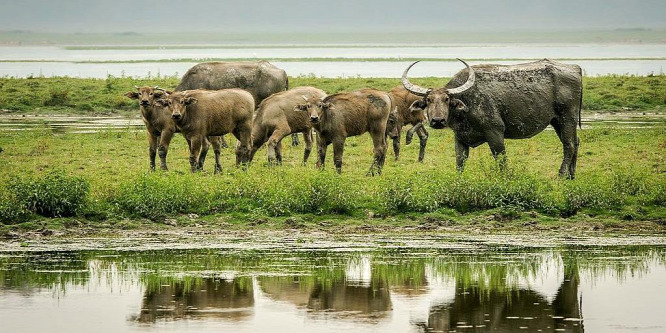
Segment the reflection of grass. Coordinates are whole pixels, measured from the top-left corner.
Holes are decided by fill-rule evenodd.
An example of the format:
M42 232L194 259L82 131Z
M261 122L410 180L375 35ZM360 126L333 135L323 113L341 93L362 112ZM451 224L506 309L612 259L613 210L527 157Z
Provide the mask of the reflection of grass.
M261 282L293 288L296 282L301 290L310 290L314 285L329 289L332 284L345 283L347 266L358 261L361 255L370 258L371 284L384 285L398 290L417 289L431 283L448 282L464 288L474 287L486 292L502 292L517 288L519 279L541 278L537 274L541 269L554 267L563 271L548 271L549 275L562 273L565 278L585 275L594 280L610 276L622 281L630 276L648 274L652 267L666 264L666 250L661 247L585 247L543 251L517 250L467 252L444 250L415 253L408 251L383 250L347 253L323 251L297 252L203 250L154 251L138 252L92 252L32 254L0 257L0 288L30 291L34 288L47 288L66 293L67 287L103 281L120 285L140 281L148 290L157 291L164 285L177 285L186 291L199 289L206 281L225 279L234 281L234 287L249 291L252 285L252 276L257 276Z

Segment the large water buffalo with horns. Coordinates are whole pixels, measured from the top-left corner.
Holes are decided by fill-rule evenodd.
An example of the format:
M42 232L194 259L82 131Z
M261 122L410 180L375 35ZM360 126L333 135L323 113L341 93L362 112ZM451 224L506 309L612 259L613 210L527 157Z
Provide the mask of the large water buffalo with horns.
M573 178L575 173L579 141L576 132L580 122L580 115L582 100L582 72L580 66L563 64L546 59L530 63L511 65L492 65L488 64L471 66L459 59L467 67L455 75L445 87L428 89L412 84L407 78L408 71L416 62L410 65L404 72L402 78L403 86L412 93L423 97L424 106L431 127L437 129L449 127L454 131L457 167L462 170L469 151L469 147L477 147L487 141L494 157L505 153L504 139L519 139L532 137L546 128L549 124L553 126L563 145L564 156L559 172L561 176Z

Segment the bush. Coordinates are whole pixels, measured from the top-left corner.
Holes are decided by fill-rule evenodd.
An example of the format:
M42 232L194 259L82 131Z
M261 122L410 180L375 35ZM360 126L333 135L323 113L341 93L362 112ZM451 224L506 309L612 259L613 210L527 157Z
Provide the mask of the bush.
M90 187L88 181L81 177L69 176L62 171L55 170L48 173L42 177L34 178L11 178L9 184L9 188L20 208L33 212L46 217L64 217L76 215L80 209L84 207Z
M17 199L9 193L5 191L0 191L0 221L4 224L14 224L22 221L30 214Z
M68 95L69 91L65 89L53 89L49 91L49 98L43 102L44 106L69 106L69 99Z
M111 194L110 202L129 216L148 218L154 220L176 213L198 213L202 204L206 202L203 197L205 193L196 185L202 183L192 178L200 175L190 175L160 174L143 174L137 178L123 183L115 194Z

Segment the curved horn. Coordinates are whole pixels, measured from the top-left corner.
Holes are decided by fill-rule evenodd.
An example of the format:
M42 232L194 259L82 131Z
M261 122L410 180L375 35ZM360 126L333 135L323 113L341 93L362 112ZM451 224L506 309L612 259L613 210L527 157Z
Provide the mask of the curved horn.
M140 90L140 87L136 85L133 86L138 90L139 88Z
M154 88L155 90L159 90L165 92L166 92L166 89L162 88L158 87L160 86L155 86Z
M416 61L409 66L407 68L403 73L401 81L402 81L403 87L409 91L411 93L420 96L426 96L431 90L432 89L427 89L411 83L407 78L408 71L410 70L412 66L419 62L420 61Z
M464 64L468 70L468 76L467 80L464 84L460 86L455 88L447 89L447 94L452 95L459 94L467 90L473 86L475 82L475 73L473 69L464 61L462 59L456 58Z

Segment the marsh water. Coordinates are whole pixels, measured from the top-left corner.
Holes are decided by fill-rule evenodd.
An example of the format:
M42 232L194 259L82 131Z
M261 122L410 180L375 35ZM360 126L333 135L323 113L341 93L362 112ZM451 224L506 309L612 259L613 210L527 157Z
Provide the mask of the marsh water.
M234 45L217 48L213 47L139 48L108 47L104 48L75 49L53 46L0 46L0 75L14 77L45 76L63 76L105 78L109 75L143 77L160 75L164 76L181 75L196 63L208 59L273 59L273 63L287 72L291 76L313 75L319 77L400 77L403 71L411 62L403 59L426 59L411 71L412 77L435 76L450 77L463 67L454 58L469 59L471 64L485 63L512 64L545 58L564 59L560 61L579 64L587 76L615 74L643 75L663 73L666 66L666 44L533 44L459 44L426 46L406 45Z
M201 249L175 249L56 251L17 251L0 253L0 320L3 332L92 332L149 331L246 332L437 332L493 331L497 332L536 331L597 332L626 331L665 332L664 304L666 297L666 246L597 246L567 245L555 247L531 248L515 246L487 246L464 243L441 246L402 246L397 241L387 246L363 247L301 244L292 246L288 244L256 248L231 244Z
M116 116L67 116L17 115L8 115L0 115L0 132L13 131L39 131L47 129L56 133L96 133L102 131L144 130L144 124L139 115L126 117ZM643 128L666 127L666 114L650 112L645 114L633 112L607 113L585 113L582 118L583 129L598 127L613 127L639 129ZM548 130L553 130L549 126Z

